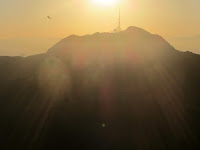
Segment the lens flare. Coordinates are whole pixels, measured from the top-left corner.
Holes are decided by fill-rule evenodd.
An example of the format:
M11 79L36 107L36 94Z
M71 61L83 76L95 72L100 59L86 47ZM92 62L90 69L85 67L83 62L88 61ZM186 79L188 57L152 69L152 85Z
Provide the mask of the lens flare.
M117 4L117 0L93 0L96 5L101 5L108 6L112 6L116 4Z

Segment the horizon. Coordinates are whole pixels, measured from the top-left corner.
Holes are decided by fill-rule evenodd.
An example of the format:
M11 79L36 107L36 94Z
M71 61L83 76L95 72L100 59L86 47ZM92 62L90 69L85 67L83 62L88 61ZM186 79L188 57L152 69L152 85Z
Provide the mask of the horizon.
M111 33L113 32L108 32L104 31L106 32L95 32L88 34L71 34L64 37L51 37L47 38L43 37L37 38L38 37L22 38L8 38L0 39L0 56L20 56L24 57L34 55L45 53L52 47L56 44L63 39L73 35L79 36L92 35L96 33ZM189 51L196 54L200 54L200 48L198 48L200 44L200 35L189 36L185 36L181 37L180 36L168 37L167 38L159 34L156 34L164 38L167 41L176 49L185 52L185 51ZM138 27L136 26L130 26L122 30L123 31L130 27ZM140 28L148 32L150 31L148 31L142 28ZM153 35L154 33L149 32Z
M118 4L111 0L108 5L104 2L93 0L73 0L63 1L65 0L53 1L45 0L41 1L9 0L0 2L0 17L2 18L0 32L0 55L30 55L45 52L60 40L70 35L76 34L77 35L82 35L91 34L97 32L111 32L117 25L119 3L120 3L121 13L121 25L123 30L130 26L137 26L153 34L158 34L164 38L178 50L189 51L196 53L200 53L200 32L199 28L200 24L200 19L198 15L200 11L198 8L200 1L193 0L191 1L174 1L170 0L166 2L161 2L157 0L148 1L144 0L118 0Z

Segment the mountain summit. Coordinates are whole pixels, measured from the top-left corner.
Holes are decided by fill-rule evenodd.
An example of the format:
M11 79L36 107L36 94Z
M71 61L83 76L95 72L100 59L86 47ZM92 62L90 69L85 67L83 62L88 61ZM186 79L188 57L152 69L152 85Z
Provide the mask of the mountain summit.
M136 27L130 27L125 30L117 33L97 33L90 35L81 36L73 35L66 38L62 40L48 50L47 54L50 55L55 56L63 60L64 59L68 61L73 59L75 63L82 61L83 64L93 64L100 63L110 61L118 63L120 61L124 63L127 62L130 66L132 62L139 63L148 64L156 60L160 61L167 60L171 60L176 57L179 52L160 36L152 34L140 28ZM113 61L115 58L115 62Z
M72 35L62 40L48 50L48 53L60 53L65 52L68 50L86 49L90 49L94 48L94 52L96 49L96 51L100 49L106 49L110 51L114 48L114 50L117 46L117 49L132 49L132 51L142 51L146 49L148 49L148 51L155 51L159 49L160 49L161 52L163 49L174 49L170 44L161 37L159 35L155 35L148 32L140 28L132 26L123 31L116 33L94 33L96 34L82 36ZM80 47L80 44L82 46L84 47Z
M129 27L128 29L117 33L97 33L90 35L80 36L72 35L62 40L49 49L47 53L31 56L25 58L17 57L0 57L0 116L1 120L0 131L0 149L38 149L42 150L51 149L69 149L78 150L82 149L103 150L107 149L112 150L127 150L132 149L151 150L160 149L164 150L173 149L189 150L198 147L200 134L199 126L200 104L200 95L199 91L200 87L200 56L192 53L178 51L159 35L155 35L136 27Z

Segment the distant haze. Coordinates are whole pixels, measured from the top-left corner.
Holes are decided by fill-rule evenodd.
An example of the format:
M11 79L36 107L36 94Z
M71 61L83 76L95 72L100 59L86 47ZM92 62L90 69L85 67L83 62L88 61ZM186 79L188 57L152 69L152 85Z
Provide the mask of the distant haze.
M97 32L108 32L113 30L117 25L118 10L119 6L117 5L109 6L98 6L93 4L92 0L42 0L2 0L0 3L0 55L19 55L23 54L28 55L45 52L59 40L73 34L81 35L90 34ZM177 49L192 51L199 54L200 45L199 38L195 36L200 34L200 16L199 18L200 10L199 8L200 4L200 0L167 0L163 1L157 0L121 0L121 16L122 28L125 29L129 26L137 26L156 34L163 36L166 39ZM48 15L51 19L47 19ZM185 37L189 37L188 41Z
M0 40L0 56L20 56L24 57L27 56L41 53L45 53L50 47L57 43L60 39L58 38L22 38L18 39L16 38L13 38L9 39L4 39Z
M194 36L178 37L174 37L166 38L175 48L183 51L190 51L194 53L200 54L200 35L196 35Z
M0 56L27 56L41 53L45 53L50 48L62 39L63 38L30 38L18 39L15 38L11 39L1 39L0 42ZM190 51L194 53L200 54L200 36L195 36L191 37L170 37L165 39L173 46L177 49L183 51Z

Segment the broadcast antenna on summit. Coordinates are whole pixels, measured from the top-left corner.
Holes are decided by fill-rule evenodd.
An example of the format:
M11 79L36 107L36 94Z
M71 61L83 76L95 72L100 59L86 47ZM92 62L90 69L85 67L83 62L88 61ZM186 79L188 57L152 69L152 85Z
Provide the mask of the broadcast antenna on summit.
M120 9L119 7L119 16L118 25L118 29L122 30L121 29L121 16L120 12L121 14Z
M115 29L114 30L115 33L122 31L121 26L121 16L120 7L119 10L119 14L118 23L118 27Z

